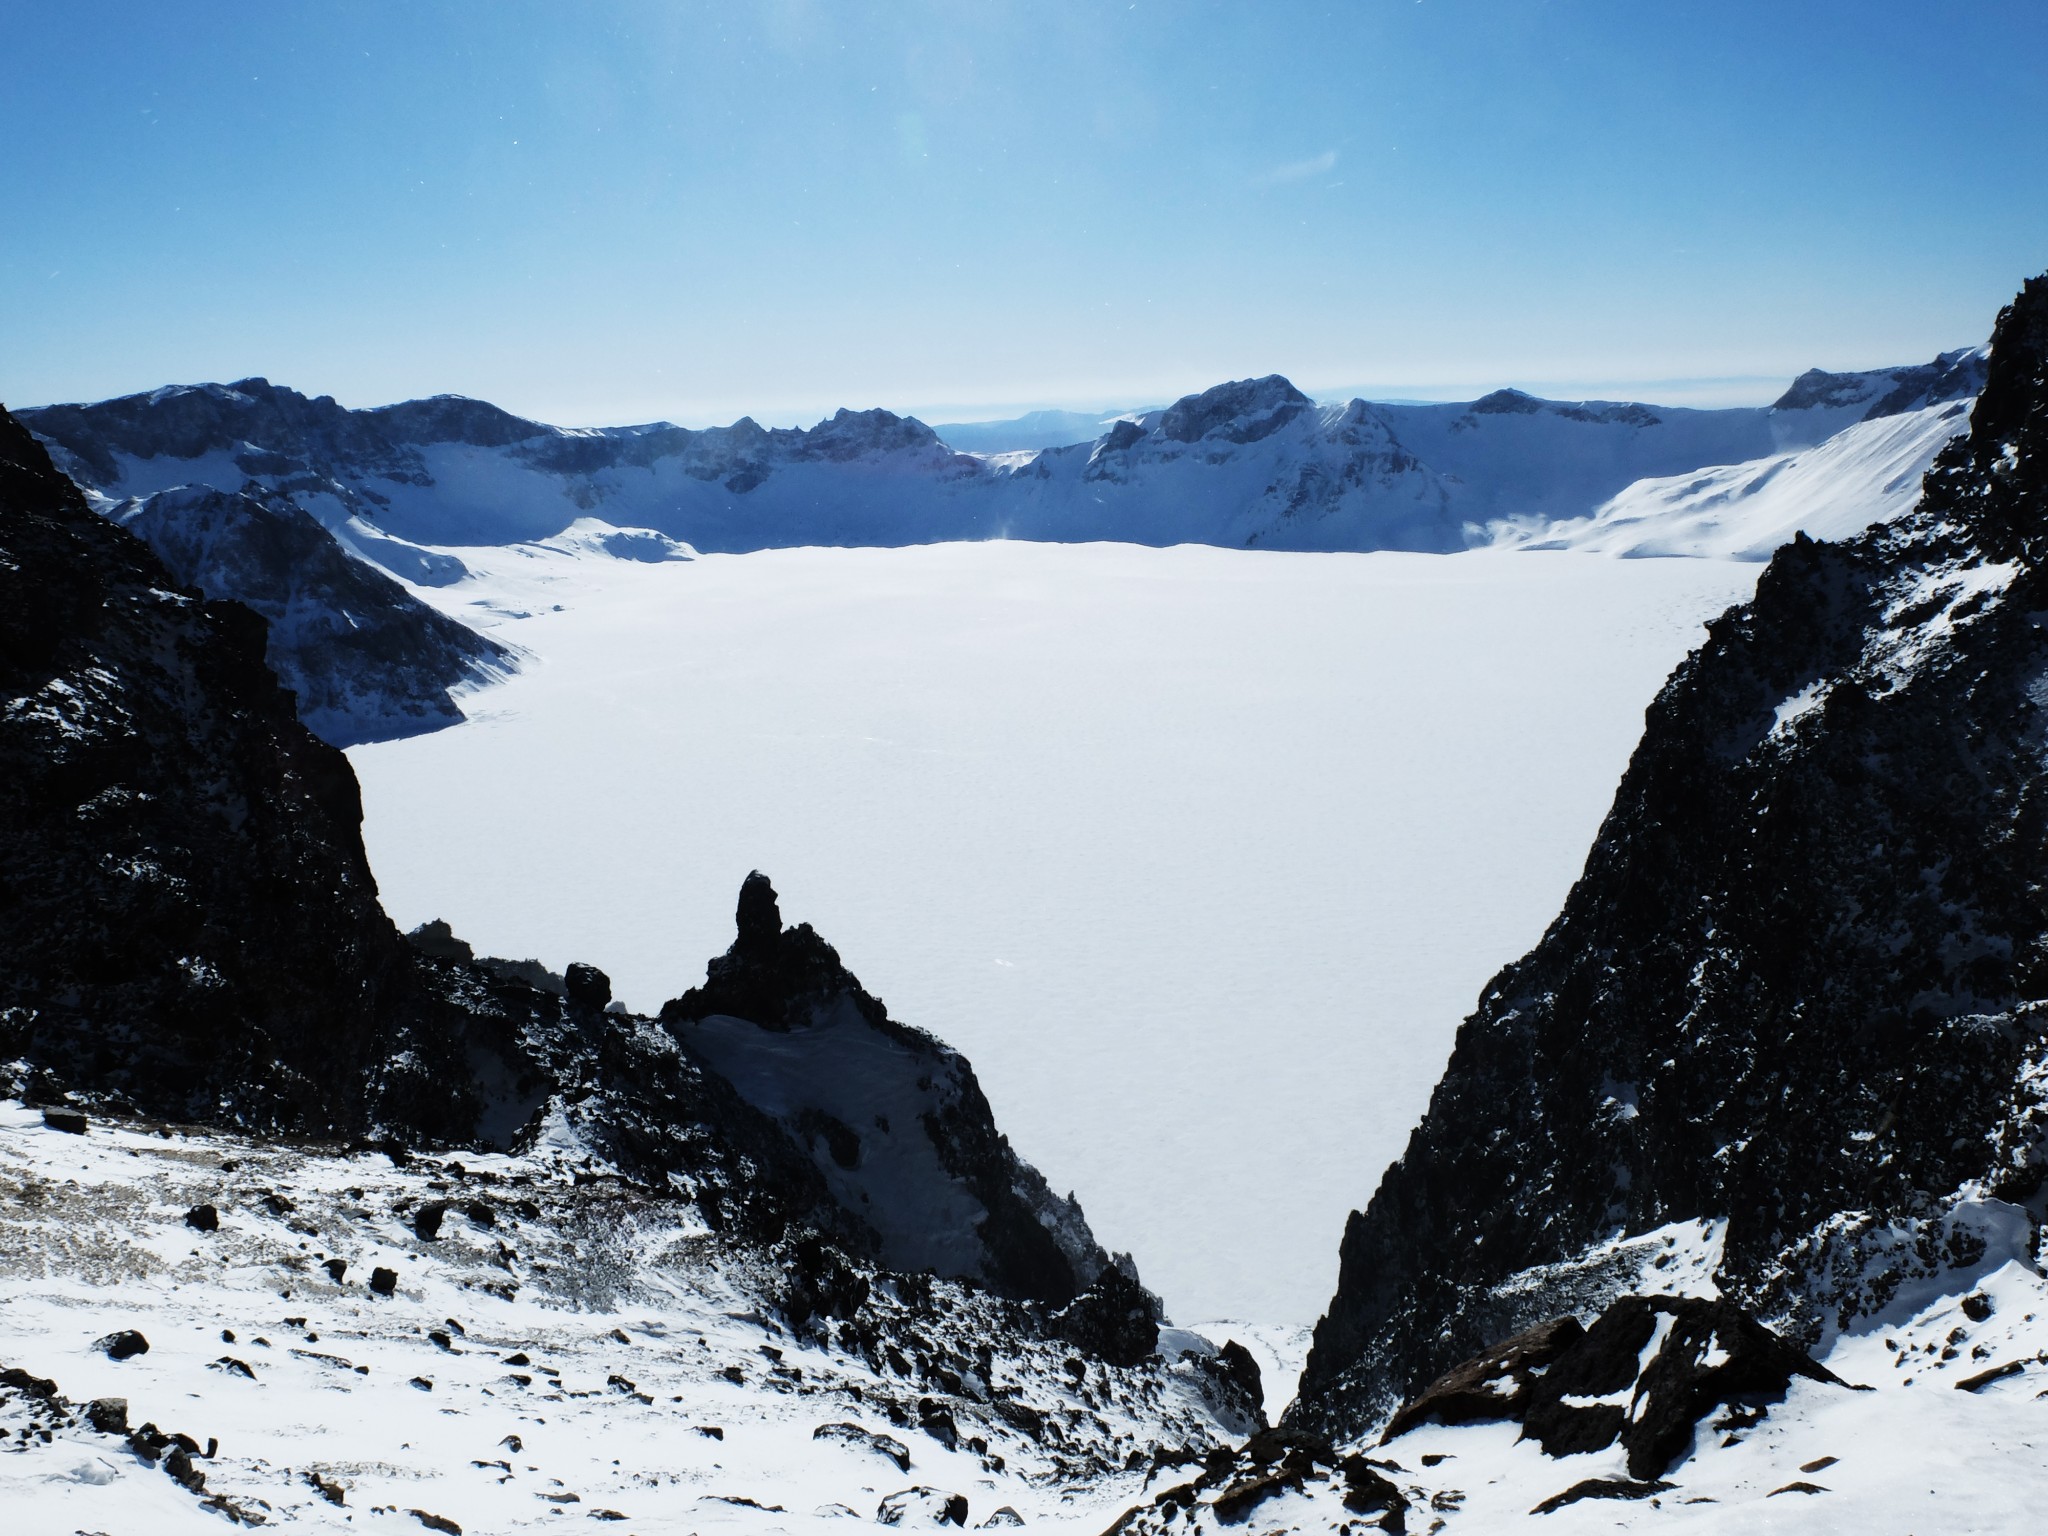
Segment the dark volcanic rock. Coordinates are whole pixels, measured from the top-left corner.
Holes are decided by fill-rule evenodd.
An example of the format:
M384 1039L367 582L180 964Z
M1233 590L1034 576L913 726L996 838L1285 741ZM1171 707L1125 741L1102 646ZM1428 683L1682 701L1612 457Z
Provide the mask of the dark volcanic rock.
M610 978L595 966L578 962L569 965L564 975L564 988L567 999L575 1007L591 1011L601 1011L613 1000Z
M1115 1365L1136 1365L1156 1353L1159 1333L1159 1306L1156 1299L1114 1262L1105 1266L1086 1290L1052 1316L1055 1334Z
M2048 1055L2048 793L2040 680L2048 661L2039 615L2048 609L2048 278L2032 280L1999 321L1970 433L1942 451L1911 514L1838 546L1797 539L1771 561L1750 604L1726 613L1663 689L1581 878L1538 948L1490 982L1407 1149L1345 1231L1339 1287L1316 1333L1294 1418L1337 1434L1366 1431L1465 1356L1549 1313L1593 1310L1631 1287L1649 1254L1596 1244L1694 1219L1727 1219L1720 1288L1804 1340L1881 1307L1905 1280L1997 1262L2044 1215L2041 1064Z
M96 1340L94 1347L115 1361L123 1361L148 1352L150 1348L149 1342L140 1332L133 1330L121 1330Z
M184 1221L187 1226L202 1232L213 1232L219 1229L220 1223L217 1208L209 1203L193 1207L185 1213Z
M1382 1437L1389 1440L1427 1421L1453 1425L1515 1417L1520 1400L1530 1381L1583 1338L1585 1331L1575 1318L1563 1317L1535 1326L1453 1368L1400 1409L1390 1421Z
M1453 1369L1393 1416L1382 1438L1389 1441L1428 1421L1448 1424L1512 1419L1550 1455L1560 1457L1605 1449L1619 1439L1626 1450L1632 1478L1657 1478L1689 1449L1697 1423L1720 1405L1754 1408L1782 1399L1795 1376L1840 1385L1839 1379L1729 1301L1687 1297L1624 1296L1611 1303L1588 1328L1567 1317L1533 1328ZM1663 1319L1664 1335L1646 1362L1643 1356Z

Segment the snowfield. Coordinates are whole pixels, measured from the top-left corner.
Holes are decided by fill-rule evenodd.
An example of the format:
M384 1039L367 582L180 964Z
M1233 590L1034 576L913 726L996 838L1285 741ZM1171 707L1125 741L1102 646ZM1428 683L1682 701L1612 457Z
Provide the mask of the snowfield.
M798 549L662 560L604 558L599 528L574 545L463 548L469 579L420 595L528 654L517 676L465 699L469 722L434 735L352 749L366 805L365 838L387 907L403 928L443 917L481 953L600 965L635 1010L680 994L731 941L734 893L752 867L775 878L787 921L813 923L892 1012L966 1052L1017 1150L1082 1202L1105 1245L1130 1250L1173 1316L1305 1325L1329 1300L1343 1222L1402 1146L1485 979L1533 943L1561 906L1640 730L1642 710L1709 617L1748 595L1760 566L1711 559L1622 561L1576 553L1320 554L992 542L893 549Z

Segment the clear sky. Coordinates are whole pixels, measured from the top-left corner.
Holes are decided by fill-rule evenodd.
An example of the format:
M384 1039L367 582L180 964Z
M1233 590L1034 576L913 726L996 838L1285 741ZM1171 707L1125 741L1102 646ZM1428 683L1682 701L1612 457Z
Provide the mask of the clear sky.
M453 390L557 422L808 420L839 405L891 405L938 421L1044 404L1147 404L1230 377L1281 371L1312 392L1461 393L1510 382L1555 393L1757 398L1806 365L1876 366L1979 340L2022 277L2048 266L2048 3L2038 0L1354 0L1344 4L1098 0L433 3L0 0L0 400L29 405L257 373L356 405Z

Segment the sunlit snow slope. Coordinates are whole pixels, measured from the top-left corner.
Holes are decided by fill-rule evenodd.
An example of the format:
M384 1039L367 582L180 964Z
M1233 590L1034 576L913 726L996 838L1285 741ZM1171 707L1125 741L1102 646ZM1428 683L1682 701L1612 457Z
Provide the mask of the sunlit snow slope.
M1951 401L1856 423L1818 444L1731 465L1635 481L1587 516L1550 522L1532 521L1500 525L1498 541L1503 547L1595 551L1628 556L1698 556L1763 561L1800 531L1819 539L1844 539L1907 510L1919 498L1922 476L1943 444L1968 429L1969 402Z
M1129 1249L1176 1315L1309 1322L1329 1296L1342 1223L1421 1113L1458 1021L1495 967L1527 949L1561 904L1640 729L1641 710L1708 617L1748 592L1757 567L1709 560L1626 562L1570 554L1330 555L994 543L887 550L788 550L652 564L517 547L463 551L476 575L431 600L533 655L522 674L466 701L470 722L430 737L357 748L369 849L388 907L403 927L443 916L485 953L600 964L630 1004L648 1010L692 984L729 935L731 890L755 866L840 946L892 1012L967 1051L1018 1151L1080 1197L1105 1244Z

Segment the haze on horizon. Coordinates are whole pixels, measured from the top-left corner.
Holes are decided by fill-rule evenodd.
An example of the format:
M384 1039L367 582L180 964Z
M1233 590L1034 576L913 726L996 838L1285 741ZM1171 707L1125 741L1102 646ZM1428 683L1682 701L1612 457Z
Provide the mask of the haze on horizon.
M809 421L837 406L884 405L942 422L1034 408L1155 403L1227 378L1281 371L1310 392L1453 397L1501 385L1703 403L1764 400L1801 368L1889 365L1982 339L1986 319L2048 252L2048 7L2002 0L1946 11L1898 0L1642 7L1587 0L1359 0L1353 4L919 3L875 7L779 0L726 4L362 3L333 9L6 0L0 114L12 151L0 172L0 399L22 406L255 374L357 405L456 391L555 423Z

